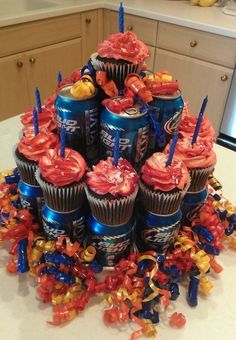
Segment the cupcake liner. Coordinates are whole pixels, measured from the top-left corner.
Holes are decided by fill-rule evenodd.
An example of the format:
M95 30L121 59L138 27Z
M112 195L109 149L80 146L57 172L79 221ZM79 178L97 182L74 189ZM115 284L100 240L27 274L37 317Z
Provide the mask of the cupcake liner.
M179 190L171 193L167 192L156 191L149 187L141 180L139 180L140 192L140 199L142 204L145 209L155 214L171 214L180 209L180 206L184 196L189 188L190 182L188 183L182 191Z
M86 195L89 202L92 214L98 221L109 226L116 225L124 224L130 220L133 214L135 199L137 195L138 191L138 186L132 194L126 197L123 197L111 199L100 197L96 197L86 186L85 188Z
M24 156L21 157L19 152L16 146L15 146L13 150L13 155L18 169L20 174L20 176L23 181L24 182L34 186L39 186L39 185L35 177L35 171L36 171L38 167L37 163L34 162L23 157Z
M85 181L81 181L80 183L61 187L57 187L52 184L45 181L40 174L39 168L36 170L35 176L43 192L46 205L50 208L56 211L61 212L66 212L78 209L84 204L85 198L84 188L85 186Z
M96 59L93 63L95 70L100 70L105 71L109 80L114 80L117 86L119 87L123 87L124 85L124 81L127 75L131 73L140 73L141 69L143 63L137 64L126 63L124 62L120 65L118 60L116 65L116 63L115 62L103 61Z
M188 169L191 177L191 183L188 189L188 192L198 192L204 189L205 187L209 176L212 172L214 170L215 164L214 164L207 168L197 169Z

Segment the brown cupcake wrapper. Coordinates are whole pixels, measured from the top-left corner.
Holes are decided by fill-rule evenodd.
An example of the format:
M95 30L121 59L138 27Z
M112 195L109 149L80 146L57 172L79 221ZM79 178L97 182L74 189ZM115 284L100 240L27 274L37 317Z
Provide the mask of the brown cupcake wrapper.
M189 181L185 187L181 192L181 190L172 193L156 191L149 187L141 180L139 180L140 196L141 202L144 208L152 213L161 215L165 215L172 214L179 210L183 199L189 187L190 183Z
M137 64L118 64L106 62L101 61L96 59L94 66L95 69L105 71L108 77L108 79L113 80L117 83L118 86L122 86L127 75L131 73L138 73L142 70L141 69L143 63Z
M138 191L138 186L132 194L126 197L110 199L104 198L98 198L92 194L92 193L86 186L85 188L86 195L91 209L92 215L100 222L109 226L116 225L124 224L128 222L131 218L133 214L135 201Z
M43 192L46 205L50 208L56 211L63 212L67 212L78 209L84 204L85 200L85 194L84 189L85 185L85 181L81 181L80 183L61 187L57 187L52 184L47 182L42 179L39 169L35 172L35 176Z
M214 170L215 164L213 164L213 165L207 168L197 169L188 169L190 174L191 179L191 183L189 187L188 192L198 192L204 189L206 186L207 181L209 176L212 172Z
M22 180L24 182L31 185L35 186L39 186L39 185L35 177L35 171L37 170L38 166L30 161L20 159L16 153L17 147L15 146L13 150L13 155Z

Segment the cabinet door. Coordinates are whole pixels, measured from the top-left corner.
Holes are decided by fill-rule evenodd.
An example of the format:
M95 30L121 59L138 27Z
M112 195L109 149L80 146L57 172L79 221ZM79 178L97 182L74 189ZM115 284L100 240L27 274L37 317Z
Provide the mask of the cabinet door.
M86 65L89 59L91 54L97 51L97 47L99 42L102 41L103 33L103 26L102 24L103 14L102 10L96 10L94 11L90 11L82 13L81 17L82 29L82 61L84 65Z
M27 85L25 67L26 69L26 65L23 54L2 58L0 60L0 117L0 121L10 117L18 114L28 107L29 107L29 99L27 93Z
M57 80L57 75L58 71L61 71L63 77L67 76L73 71L80 68L82 66L81 49L81 38L79 38L37 49L31 51L26 53L27 72L28 88L30 99L31 105L35 105L34 91L36 85L39 89L41 94L42 99L46 98L55 92Z
M193 113L198 114L200 110L202 101L205 96L208 95L208 104L206 110L206 114L209 118L218 135L221 121L232 77L233 69L222 67L217 65L184 56L157 48L155 58L155 71L165 70L169 70L175 79L178 79L184 100L188 102L190 108Z

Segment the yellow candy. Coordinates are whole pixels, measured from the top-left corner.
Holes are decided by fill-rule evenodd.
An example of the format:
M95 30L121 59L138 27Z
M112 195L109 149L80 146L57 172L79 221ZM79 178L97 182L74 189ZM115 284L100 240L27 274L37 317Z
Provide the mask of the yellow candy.
M168 74L163 74L162 77L162 82L168 82L172 81L172 76Z
M209 294L210 290L214 287L213 286L209 279L205 276L201 278L200 279L199 287L201 292L206 295Z
M83 250L80 254L80 259L83 261L88 262L92 262L94 259L96 254L96 250L93 246L89 246Z
M90 81L82 81L80 80L77 82L72 86L70 91L71 93L75 98L82 99L89 97L95 93L95 88L94 84Z

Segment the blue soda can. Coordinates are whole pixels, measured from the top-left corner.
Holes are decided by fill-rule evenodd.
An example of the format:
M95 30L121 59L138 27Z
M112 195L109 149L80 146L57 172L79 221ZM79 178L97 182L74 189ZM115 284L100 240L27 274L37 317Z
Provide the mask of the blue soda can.
M42 220L43 230L46 238L50 240L54 240L58 237L64 235L69 236L72 242L78 241L79 243L83 243L85 234L85 220L84 213L82 209L78 209L70 212L61 212L55 211L48 207L49 206L44 205L42 209Z
M89 215L87 221L87 241L88 245L94 246L97 252L96 254L96 258L101 265L111 267L115 266L120 259L129 255L131 248L133 244L133 234L135 223L133 219L132 219L127 223L123 225L113 226L109 226L101 223L91 215Z
M101 154L101 158L106 158L109 156L113 156L114 145L117 132L119 132L119 157L122 157L130 161L133 166L136 166L140 164L147 154L149 141L149 125L148 110L146 109L142 112L140 111L141 105L137 103L134 107L126 109L119 114L112 112L106 107L102 112L100 119L100 132Z
M38 186L33 186L20 180L18 186L19 193L20 199L20 203L23 209L29 209L29 210L34 216L38 222L41 222L41 214L42 206L44 203L43 193L40 187Z
M207 187L206 189L205 187L202 191L196 192L187 192L183 200L181 209L183 214L182 220L181 223L183 225L192 221L199 213L201 209L204 205L204 203L208 195Z
M57 112L57 121L59 132L62 127L66 130L65 142L66 146L71 148L81 153L88 162L89 163L98 159L99 153L99 130L98 107L98 103L96 98L96 94L85 99L78 99L72 96L70 92L72 85L70 84L61 88L55 101L55 105Z
M136 243L139 250L140 251L154 250L158 253L165 253L169 247L174 241L178 233L180 226L180 222L182 215L180 210L173 214L167 215L160 215L154 214L146 210L141 207L139 210L139 214L137 224L137 234Z
M153 100L150 104L151 107L157 108L158 112L157 125L157 136L155 146L153 151L162 151L177 130L180 122L183 108L184 104L180 91L178 91L171 95L165 95L153 96Z

